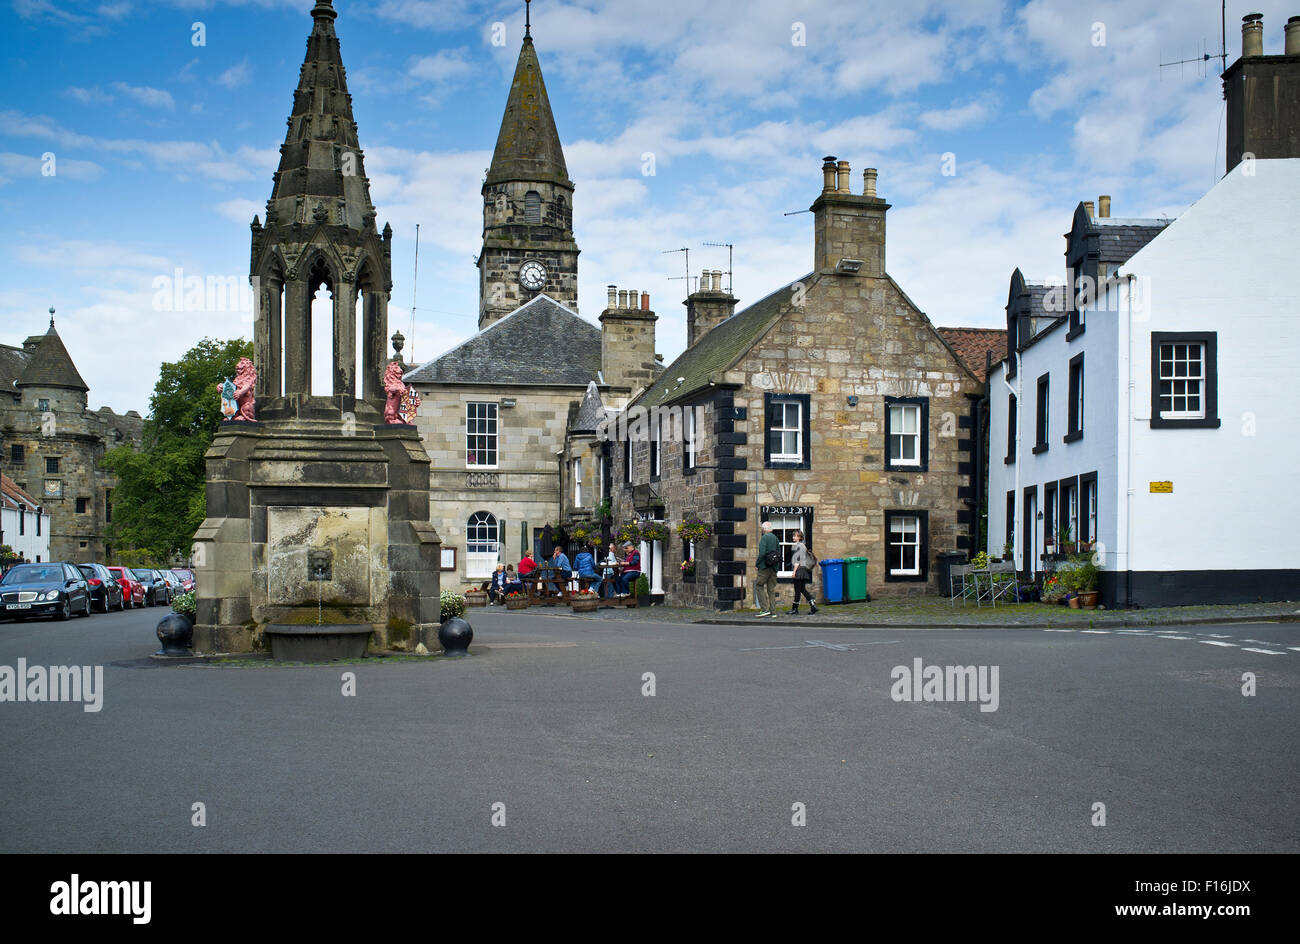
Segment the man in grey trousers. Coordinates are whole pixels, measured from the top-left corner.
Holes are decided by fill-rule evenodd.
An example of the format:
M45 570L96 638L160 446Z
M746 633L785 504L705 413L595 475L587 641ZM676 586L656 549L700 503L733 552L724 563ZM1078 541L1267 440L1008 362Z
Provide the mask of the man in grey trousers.
M757 553L755 586L759 597L759 617L774 617L775 596L777 583L777 567L765 566L769 554L775 553L779 563L780 545L776 535L772 533L771 521L763 521L762 526L762 536L759 543Z

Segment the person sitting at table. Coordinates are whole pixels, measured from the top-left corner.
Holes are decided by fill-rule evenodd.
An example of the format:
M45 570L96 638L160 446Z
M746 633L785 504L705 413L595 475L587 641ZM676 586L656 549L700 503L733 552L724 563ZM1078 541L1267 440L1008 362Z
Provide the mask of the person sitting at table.
M624 564L623 572L619 579L619 595L625 597L629 595L636 580L640 577L641 569L641 560L639 552L635 545L628 543L625 547L627 554Z
M600 576L595 567L595 559L591 551L590 545L583 546L575 556L573 566L580 578L591 578L589 587L598 594L601 581Z
M505 595L508 596L513 593L524 594L524 588L519 575L516 571L513 564L506 565L505 584Z
M538 565L532 556L531 551L526 551L519 563L518 569L518 573L521 578L526 578L536 570Z
M619 563L615 551L615 546L612 542L608 549L602 572L602 595L607 598L615 596L618 582L617 578L616 567Z
M555 546L551 562L551 567L557 577L568 580L572 571L572 566L567 556L560 546ZM547 586L549 591L563 597L564 590L554 582L549 582Z
M504 564L498 563L493 573L488 587L489 597L489 606L498 603L503 603L505 594L505 582L506 572Z

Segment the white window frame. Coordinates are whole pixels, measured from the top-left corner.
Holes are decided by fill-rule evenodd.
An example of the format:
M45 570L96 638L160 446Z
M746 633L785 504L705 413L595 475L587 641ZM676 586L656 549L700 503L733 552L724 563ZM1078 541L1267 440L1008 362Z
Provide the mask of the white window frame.
M652 451L651 476L660 476L662 465L662 424L663 416L662 412L656 412L654 425Z
M773 532L777 537L779 543L781 562L778 566L777 573L778 577L793 577L793 567L786 569L786 562L788 558L787 549L792 547L794 542L785 540L794 530L805 531L803 515L771 515L767 520L771 523Z
M687 406L686 411L686 429L685 452L687 469L694 469L696 464L696 417L694 408Z
M1097 533L1097 480L1091 480L1083 483L1086 497L1086 512L1089 525L1087 533L1090 541L1096 542L1098 538Z
M499 469L500 448L499 404L494 401L467 401L465 413L465 461L467 469ZM491 441L490 447L485 443L485 450L491 452L495 457L496 461L489 463L470 461L471 452L477 456L480 450L476 449L473 441L475 437ZM493 432L471 433L470 426L471 422L484 423L491 423ZM474 407L490 407L490 415L471 416Z
M471 514L466 521L465 529L466 545L466 578L479 579L490 576L500 555L502 535L502 520L490 512L482 509ZM488 540L483 540L484 536L489 533L495 535Z
M921 427L922 417L922 407L918 404L896 404L889 405L890 441L887 445L889 452L888 462L891 467L908 466L920 467L922 463L921 449L922 445ZM895 421L894 411L899 411L898 416L900 420L910 411L915 419L915 432L904 432L902 423ZM902 458L902 446L905 439L914 439L915 458L909 459ZM899 455L894 455L894 443L896 439L899 444Z
M1079 489L1077 483L1072 482L1065 486L1065 492L1067 511L1067 519L1064 525L1068 527L1069 541L1074 542L1079 541Z
M597 489L599 497L599 501L604 501L608 496L606 486L607 475L606 474L606 458L603 449L597 454Z
M1171 407L1180 397L1189 400L1194 396L1199 403L1199 410L1160 410L1160 419L1205 419L1207 384L1206 345L1205 341L1170 341L1160 343L1158 357L1158 375L1155 382L1161 387L1157 395L1160 400L1164 400L1163 384L1168 381L1171 385ZM1194 377L1189 373L1180 377L1176 375L1176 367L1178 363L1197 364L1200 372ZM1195 362L1188 358L1180 362L1176 355L1178 347L1195 348L1200 352ZM1181 395L1175 392L1175 384L1193 382L1198 385L1198 392L1194 395L1185 392ZM1165 349L1170 349L1170 358L1166 362ZM1171 374L1166 375L1166 363L1170 365Z
M890 568L888 572L890 576L904 577L921 576L921 567L922 525L920 516L912 515L892 515L889 520L888 540L886 550L886 560L888 561L891 554L890 548L896 543L900 544L905 547L912 546L914 555L914 568ZM911 522L913 529L911 533L913 541L894 541L894 535L899 534L906 537L908 533L905 529L895 531L895 525Z
M795 453L779 452L771 452L770 461L777 462L802 462L804 446L803 439L803 403L797 400L785 400L778 398L774 401L781 407L781 422L772 426L770 432L780 432L780 440L783 450L785 445L785 434L793 432L795 435L796 449ZM795 412L794 427L786 425L788 418L787 410L793 406Z
M574 508L582 507L582 463L581 458L574 458L572 461L572 470L574 490Z

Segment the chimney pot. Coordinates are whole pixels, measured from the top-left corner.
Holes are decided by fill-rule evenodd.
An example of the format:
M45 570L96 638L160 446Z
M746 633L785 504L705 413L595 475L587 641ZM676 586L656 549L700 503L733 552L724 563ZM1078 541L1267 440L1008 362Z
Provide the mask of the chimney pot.
M1111 195L1101 195L1098 199L1098 216L1101 218L1109 218L1111 209Z
M628 292L625 290L618 290L618 308L623 309L627 308L628 304Z
M723 273L722 270L714 270L713 277L713 290L716 292L722 292L722 277Z
M1263 29L1262 14L1253 13L1243 17L1242 32L1242 57L1263 55Z
M635 309L639 307L639 290L635 289L630 289L628 295L628 302L625 307L632 309Z
M612 284L607 286L608 297L607 304L607 308L612 310L617 307L617 286Z
M835 191L836 187L836 158L833 156L828 156L824 158L824 162L822 167L824 179L823 186L823 193L830 193Z
M1300 55L1300 16L1292 16L1288 20L1284 28L1285 32L1285 36L1284 55Z
M643 311L649 311L650 307L650 293L646 292L641 294L640 299L640 309Z
M849 181L850 173L850 163L846 160L838 161L837 168L838 183L836 192L846 194L850 193Z
M1093 201L1084 201L1084 206L1090 220L1095 217L1095 209Z
M864 196L873 197L877 195L877 168L866 168L864 171Z

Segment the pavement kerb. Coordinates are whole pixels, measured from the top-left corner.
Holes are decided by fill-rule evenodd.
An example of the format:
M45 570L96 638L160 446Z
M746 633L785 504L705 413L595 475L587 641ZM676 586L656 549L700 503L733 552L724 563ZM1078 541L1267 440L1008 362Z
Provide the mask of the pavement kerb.
M752 617L732 619L705 619L693 621L688 625L766 625L788 627L816 627L820 629L905 629L919 630L932 629L1058 629L1081 628L1089 629L1110 628L1151 628L1165 626L1217 625L1240 623L1285 623L1300 622L1300 617L1293 614L1235 616L1177 619L1143 622L1105 620L1094 625L1076 621L1074 626L1067 623L885 623L838 621L818 621L814 618L797 621Z

